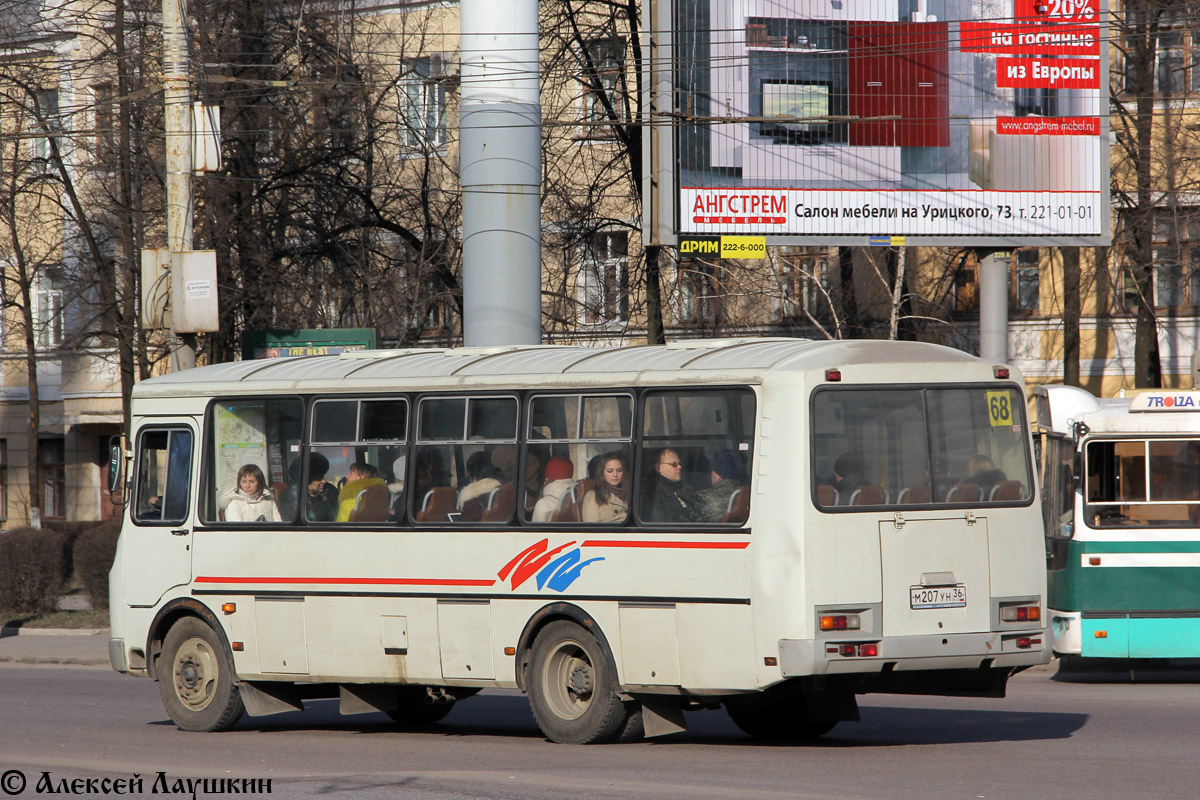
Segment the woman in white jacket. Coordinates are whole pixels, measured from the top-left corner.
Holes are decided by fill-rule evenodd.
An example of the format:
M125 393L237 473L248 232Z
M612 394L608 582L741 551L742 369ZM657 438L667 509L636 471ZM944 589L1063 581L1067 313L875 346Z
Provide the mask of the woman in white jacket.
M237 479L238 487L226 494L225 521L234 522L281 522L281 516L266 484L265 478L260 468L254 464L247 464L239 470Z

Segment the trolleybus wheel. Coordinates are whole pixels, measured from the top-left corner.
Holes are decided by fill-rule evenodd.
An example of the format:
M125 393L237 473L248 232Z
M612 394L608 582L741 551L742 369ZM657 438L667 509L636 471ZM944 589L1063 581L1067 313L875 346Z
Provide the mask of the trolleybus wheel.
M167 633L157 667L161 696L168 714L180 729L190 731L218 731L230 729L243 716L244 708L238 687L234 684L232 665L217 634L205 623L195 617L185 617L174 624Z
M537 636L532 648L529 688L530 704L538 726L549 739L559 743L582 744L629 741L640 737L641 726L631 719L631 710L618 696L615 674L595 636L572 622L561 620L549 623Z
M769 691L757 694L733 697L726 701L726 708L732 720L742 731L755 738L773 741L798 741L817 738L828 732L840 721L835 714L816 711L801 692L785 693Z

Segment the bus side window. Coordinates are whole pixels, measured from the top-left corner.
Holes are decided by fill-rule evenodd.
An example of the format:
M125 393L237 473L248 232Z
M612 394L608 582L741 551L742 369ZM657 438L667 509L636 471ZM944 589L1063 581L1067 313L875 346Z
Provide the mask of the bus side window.
M299 458L303 407L298 398L255 398L251 399L217 399L210 406L207 423L212 433L204 454L204 501L201 506L201 517L205 523L224 522L231 503L237 502L248 513L231 515L241 521L274 522L291 522L294 514L294 501L285 518L280 516L279 502L295 485L293 476L299 474L299 470L292 471L290 461ZM242 475L254 477L252 490L242 486ZM250 501L238 496L239 491L249 492Z
M192 431L183 428L142 431L138 455L134 516L137 521L152 524L179 524L187 519L191 483L192 445Z
M629 500L632 495L632 396L628 394L599 395L546 395L533 397L530 401L525 450L526 480L526 520L536 523L577 524L623 524L628 517ZM537 482L532 480L535 463L541 468ZM606 465L610 467L605 485L599 485L604 478Z
M713 390L673 390L648 392L645 397L640 473L636 482L641 520L651 523L722 524L743 524L749 516L749 486L754 432L755 402L753 392L745 387Z

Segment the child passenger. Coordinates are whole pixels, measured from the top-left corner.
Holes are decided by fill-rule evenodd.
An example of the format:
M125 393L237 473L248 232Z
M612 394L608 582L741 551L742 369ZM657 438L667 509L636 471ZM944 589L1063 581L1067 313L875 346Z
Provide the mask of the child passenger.
M237 477L237 487L226 494L225 520L241 522L281 522L280 514L266 484L265 478L260 468L254 464L248 464L240 468Z

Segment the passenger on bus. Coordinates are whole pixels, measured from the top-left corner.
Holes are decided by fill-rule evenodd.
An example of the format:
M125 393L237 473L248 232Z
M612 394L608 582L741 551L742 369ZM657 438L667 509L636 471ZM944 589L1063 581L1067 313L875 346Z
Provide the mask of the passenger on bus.
M847 502L854 490L867 483L865 463L860 456L847 452L839 456L834 463L834 476L833 485L843 503Z
M612 451L603 456L597 468L598 473L595 477L595 486L583 498L580 516L582 522L613 523L621 523L628 517L628 502L630 478L623 453Z
M984 454L975 454L968 460L966 482L979 484L982 499L987 500L991 490L995 485L1007 479L1004 472L996 468L991 458Z
M683 481L683 469L681 460L676 450L665 448L659 451L655 464L656 473L648 518L654 522L676 522L683 521L693 501L693 490Z
M542 490L541 496L537 501L531 513L530 520L534 522L548 522L561 505L563 495L568 491L574 483L573 475L574 469L572 462L564 457L556 457L549 460L545 470L545 484Z
M436 487L449 486L450 482L449 476L445 469L442 454L436 446L425 446L417 452L415 466L415 475L416 503L420 503L428 491Z
M489 456L485 451L476 451L467 458L466 469L468 483L459 492L457 500L457 508L460 512L466 503L472 500L481 498L486 499L487 495L502 484L503 473L493 465Z
M280 522L281 518L279 512L267 486L264 474L256 464L247 464L239 469L237 477L237 486L226 494L225 521L238 522Z
M336 521L341 522L349 521L351 513L357 505L359 493L373 486L382 486L386 487L386 483L380 476L379 470L373 465L363 462L355 462L350 467L346 479L339 492Z
M529 446L526 452L523 484L525 488L526 508L530 509L536 501L542 486L542 462L534 446ZM490 454L493 465L499 469L503 475L503 482L515 484L521 483L517 479L517 446L505 444L495 446Z
M686 521L709 522L721 522L729 507L729 502L734 492L746 481L742 458L738 452L730 450L721 450L712 459L711 469L712 485L695 493L694 500L683 517Z
M392 467L392 480L388 482L389 500L391 511L388 521L398 521L403 519L404 513L404 486L407 458L406 454L402 453L393 460Z
M306 507L305 516L310 521L331 521L335 519L338 507L338 489L325 479L329 466L328 460L323 454L314 451L309 454L309 466ZM299 490L302 461L296 458L289 467L289 479L287 487L279 499L279 507L284 519L293 520L298 512L300 495Z

